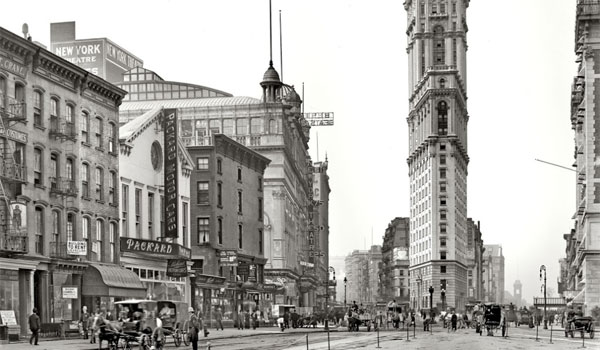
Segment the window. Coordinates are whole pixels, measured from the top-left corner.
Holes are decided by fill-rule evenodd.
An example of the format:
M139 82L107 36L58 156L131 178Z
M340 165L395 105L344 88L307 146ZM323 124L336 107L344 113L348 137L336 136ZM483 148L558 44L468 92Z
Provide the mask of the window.
M217 230L218 236L218 244L223 244L223 220L222 218L218 218L218 226Z
M269 133L272 134L277 134L278 132L278 124L276 120L274 119L270 119L269 122Z
M74 214L70 213L68 215L67 213L66 233L66 241L73 241L74 239L74 235L73 237L75 222L75 218Z
M117 203L117 193L116 189L117 177L117 173L114 171L110 171L108 188L109 192L109 196L108 200L110 205L116 205Z
M447 135L448 131L447 103L444 101L440 101L437 106L438 118L438 134L443 135Z
M440 227L440 232L441 234L445 234L447 232L447 228L446 224L441 224Z
M187 230L188 224L188 203L184 202L182 203L183 217L182 231L183 239L183 244L184 248L189 246L188 241L188 234Z
M446 211L444 210L442 211L440 211L440 219L442 220L446 220Z
M259 229L258 232L258 242L259 254L263 254L263 244L264 246L263 239L264 239L263 230Z
M242 182L242 168L240 167L238 167L237 172L237 180L238 182Z
M209 200L209 182L206 182L202 181L197 183L197 204L201 205L205 205L210 203Z
M248 120L246 119L237 119L236 122L237 123L236 128L236 134L239 135L247 135L248 131Z
M52 223L52 234L50 238L51 242L55 244L54 250L55 248L55 252L58 252L58 247L55 245L59 242L60 224L60 212L56 211L52 211L52 219L51 217Z
M33 108L34 112L33 117L34 126L43 126L42 123L43 98L42 92L38 91L34 91L33 97L34 99L34 104Z
M123 183L122 188L122 232L123 236L127 237L128 235L128 196L129 196L128 192L129 186Z
M452 4L452 13L455 14L456 14L456 4L454 1Z
M0 76L0 110L5 110L6 106L7 93L6 92L6 79L3 77L5 76Z
M97 167L95 171L96 191L96 200L101 201L105 200L104 199L104 195L103 197L104 191L104 184L103 169L98 167Z
M445 251L441 251L440 254L440 259L442 260L446 260L446 253Z
M219 120L214 119L209 121L209 129L210 135L219 134L221 133L221 129L220 120Z
M242 249L243 247L243 228L242 224L238 224L238 248Z
M43 179L42 175L43 163L43 153L41 149L35 147L34 152L34 185L39 186L43 186Z
M49 175L50 175L49 179L50 185L51 190L56 190L60 189L58 183L59 179L58 168L59 170L58 161L58 155L54 153L52 153L50 159Z
M258 220L261 221L263 220L263 200L262 198L258 198Z
M243 212L242 209L243 209L242 204L243 199L242 196L242 191L238 191L238 214L242 213Z
M154 233L153 221L154 217L154 193L148 193L148 228L149 238L153 240L155 236Z
M87 112L83 111L81 117L80 126L81 130L82 142L87 143L89 143L89 115Z
M117 130L115 124L111 123L109 123L109 127L108 146L108 152L112 154L116 154L116 150Z
M141 223L142 217L141 219L142 202L141 204L142 189L136 188L135 191L134 203L135 207L136 223L135 221L136 233L136 237L141 238Z
M44 239L43 240L44 232L44 209L40 207L35 207L35 253L43 255L44 253L43 247Z
M440 169L440 177L441 179L445 179L446 177L446 169Z
M446 155L440 155L440 165L446 165Z
M200 157L196 159L197 163L197 170L208 170L209 168L209 158L205 157Z
M75 179L74 170L74 160L71 158L67 158L65 168L65 174L70 186L74 186L73 180L74 181Z
M102 244L103 236L103 221L99 220L96 221L95 240L93 241L92 248L92 252L94 253L95 257L96 258L92 260L99 261L103 261L103 242Z
M198 218L197 221L197 244L200 245L204 244L209 243L209 238L210 230L209 223L210 225L209 218Z
M444 28L439 25L434 28L434 33L433 38L434 46L433 51L434 65L445 65L445 47Z
M250 128L251 126L251 134L255 135L257 134L261 134L264 132L263 129L263 119L261 118L252 118Z
M440 151L445 151L446 149L446 145L443 143L441 143L440 146Z
M445 237L441 237L440 240L440 246L442 247L446 247L447 245L447 239Z
M258 177L258 191L262 191L263 189L263 179L260 177Z
M218 183L217 184L217 206L222 207L222 183L220 182Z
M446 5L443 3L441 3L440 6L440 12L441 14L445 14L446 12Z
M116 263L115 262L115 242L117 234L117 224L113 222L111 222L109 226L109 239L110 247L109 256L110 262Z
M439 81L439 87L443 89L444 87L445 89L445 83L446 83L445 79L441 78Z
M446 206L447 202L446 197L441 197L440 200L440 206Z
M234 133L234 129L233 120L231 119L224 119L223 122L223 133L228 136L232 136Z
M221 159L217 159L217 172L218 174L222 174L222 161Z
M95 136L96 140L95 143L98 148L102 148L103 146L103 122L101 118L97 116L94 120L95 125L94 123Z
M59 113L58 112L58 100L54 97L50 99L50 113L51 117L58 117Z
M74 108L72 105L68 104L66 105L65 114L65 132L69 137L74 138L76 137L76 133L74 119Z

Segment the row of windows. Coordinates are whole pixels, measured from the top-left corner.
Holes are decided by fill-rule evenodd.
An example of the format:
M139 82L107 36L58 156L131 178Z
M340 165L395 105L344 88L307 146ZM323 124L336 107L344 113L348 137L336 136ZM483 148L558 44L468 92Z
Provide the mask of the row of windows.
M199 217L197 220L197 230L196 241L198 245L208 244L210 241L210 218L203 217ZM239 223L237 226L237 245L239 249L244 249L244 229L243 224ZM217 243L221 245L223 242L223 218L219 217L217 220ZM258 242L259 254L263 254L264 238L263 230L259 229L258 232Z
M212 119L208 120L204 119L192 120L181 120L181 133L182 137L189 137L193 135L199 137L203 137L222 133L228 136L237 135L248 135L249 130L251 135L260 134L264 134L265 131L264 118L238 118L234 119ZM269 134L279 134L281 127L276 119L270 119L267 125Z
M107 235L106 228L106 222L101 219L95 219L94 236L89 235L92 230L92 219L87 216L82 216L81 231L81 237L75 237L76 230L75 217L74 213L68 213L63 235L62 214L59 210L52 210L51 215L50 222L49 243L50 251L46 252L44 249L45 236L47 232L46 228L47 224L45 218L45 208L36 205L34 212L34 217L35 253L42 255L47 255L54 256L67 253L61 251L59 243L66 243L70 241L79 240L85 241L87 246L91 248L91 261L111 262L115 262L115 240L118 234L117 229L117 224L113 222L108 223L108 246L102 243Z
M42 148L36 147L34 151L33 171L34 175L34 185L41 187L48 185L52 191L63 191L69 194L73 194L77 193L75 159L72 157L67 157L64 165L64 169L61 169L60 154L51 151L48 165ZM84 198L91 198L94 190L94 199L101 201L108 199L108 203L112 205L117 205L117 196L116 185L118 180L116 170L110 170L106 175L104 169L99 166L94 168L93 178L94 182L92 185L92 174L90 170L90 164L84 161L81 165L81 196ZM108 184L108 191L106 191L106 181Z

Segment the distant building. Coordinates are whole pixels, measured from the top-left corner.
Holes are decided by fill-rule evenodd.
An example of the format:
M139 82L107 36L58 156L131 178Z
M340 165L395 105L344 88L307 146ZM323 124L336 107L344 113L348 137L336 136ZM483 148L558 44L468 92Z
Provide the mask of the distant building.
M312 241L313 245L313 262L318 281L323 283L317 287L317 304L321 309L325 310L325 297L329 297L330 302L335 301L337 288L340 284L338 278L340 276L334 267L330 264L329 257L329 199L331 190L329 182L328 167L328 159L323 162L314 162L313 166L312 183L314 205L308 209L309 219L312 214L313 230L309 231L309 256ZM334 276L336 276L336 281L332 281Z
M468 218L467 223L467 251L468 263L467 280L468 290L468 301L472 303L478 301L483 301L483 243L482 234L480 228L480 222L475 223L471 218Z
M382 300L389 302L395 300L398 305L408 305L410 301L409 280L409 266L408 251L410 242L409 229L409 218L395 217L388 225L383 238L382 255L382 283L381 296Z
M573 229L567 234L563 236L566 241L566 258L565 271L561 268L563 296L572 303L582 305L584 314L590 316L594 308L600 307L600 289L598 283L598 271L600 271L600 186L598 182L599 174L597 160L600 155L600 144L598 119L600 118L600 107L598 103L600 96L598 69L600 44L600 0L578 0L576 7L575 38L574 46L577 65L577 72L572 85L570 118L575 140L574 165L577 171L576 184L576 204Z
M505 279L504 272L504 258L501 245L484 245L483 266L483 301L501 304L504 304Z
M522 298L523 300L522 291L522 284L520 280L516 280L513 285L513 300L514 298L513 304L519 309L522 305L523 307Z
M347 281L346 301L349 306L354 301L359 304L367 301L368 277L368 271L369 251L365 250L355 250L345 257L345 269Z
M82 39L76 39L76 23L72 21L71 22L51 23L50 34L50 51L60 57L110 82L114 83L123 81L123 73L135 67L143 67L143 61L123 48L106 38Z
M365 301L367 305L375 305L377 301L382 301L381 297L382 283L382 259L381 246L377 245L372 245L368 253L368 283L366 299Z

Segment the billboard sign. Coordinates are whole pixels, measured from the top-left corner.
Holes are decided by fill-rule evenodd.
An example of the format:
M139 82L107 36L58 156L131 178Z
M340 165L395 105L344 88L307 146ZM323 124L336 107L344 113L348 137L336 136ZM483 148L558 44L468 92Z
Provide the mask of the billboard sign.
M62 298L65 299L79 299L78 286L69 285L67 286L62 286Z
M310 126L334 126L334 112L312 112L310 113L304 113L304 117L308 122Z
M164 152L164 177L165 199L165 217L166 223L164 237L171 238L178 238L178 204L179 200L178 189L178 142L177 113L176 109L164 109L163 114Z
M87 242L85 241L68 241L67 244L67 254L70 255L74 255L83 256L87 255Z
M187 260L183 259L171 259L167 260L167 265L166 276L169 277L187 277L188 273L187 264Z
M133 55L124 49L113 43L108 38L105 42L106 60L126 71L139 66L143 66L143 62L138 58Z
M166 256L179 257L187 259L191 259L191 249L188 248L175 243L130 238L126 237L120 237L120 248L121 252L144 253L156 254Z
M237 251L233 250L223 250L219 252L219 258L220 266L233 267L234 267L238 266L237 255Z
M104 43L102 39L93 39L89 40L80 40L68 42L54 43L51 46L51 51L58 56L98 76L104 77L104 64L103 60L104 54Z

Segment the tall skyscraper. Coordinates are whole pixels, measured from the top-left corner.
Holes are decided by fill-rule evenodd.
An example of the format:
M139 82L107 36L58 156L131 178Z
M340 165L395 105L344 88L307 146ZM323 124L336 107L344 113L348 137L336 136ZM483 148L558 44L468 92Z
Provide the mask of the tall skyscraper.
M469 160L467 152L467 124L469 119L466 102L466 69L467 33L466 16L469 0L406 0L404 5L408 15L407 48L409 67L409 114L407 119L409 128L409 155L408 160L411 196L410 201L410 240L411 307L417 310L431 308L429 287L433 287L433 306L452 307L463 310L467 297L467 168Z

